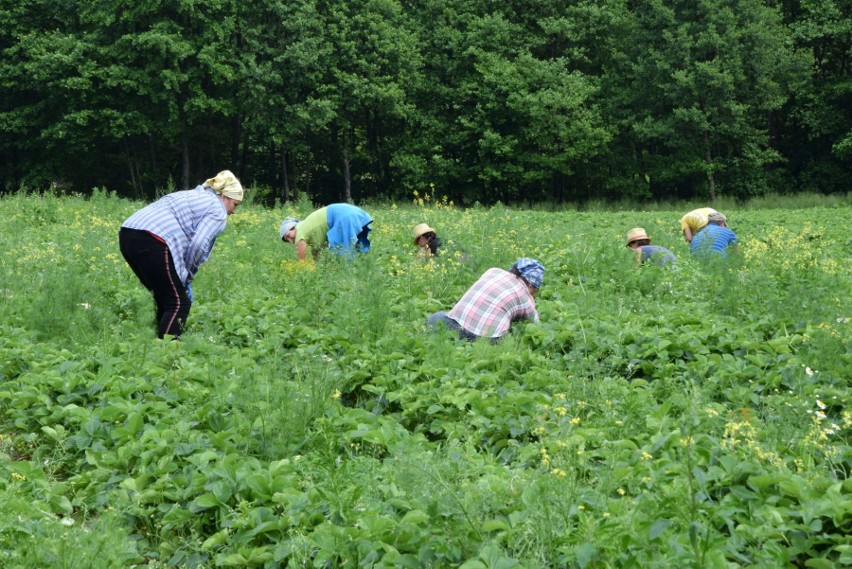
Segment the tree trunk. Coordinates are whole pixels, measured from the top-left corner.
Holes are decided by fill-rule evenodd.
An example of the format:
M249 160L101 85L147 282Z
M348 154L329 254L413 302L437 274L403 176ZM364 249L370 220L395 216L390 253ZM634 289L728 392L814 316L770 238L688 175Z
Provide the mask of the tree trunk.
M151 171L154 175L155 179L159 176L157 156L155 144L155 139L153 135L149 135L147 138L148 140L148 146L149 156Z
M134 196L138 197L140 190L140 185L136 175L136 171L134 167L134 159L129 149L129 146L125 139L125 154L127 157L127 163L129 168L130 178Z
M292 188L291 197L293 201L297 200L299 192L298 189L298 172L299 162L296 160L290 160L290 166L293 170L293 184ZM305 192L308 192L309 186L309 179L306 179L305 184Z
M707 174L709 189L711 203L715 204L716 200L715 184L715 180L712 166L713 162L710 150L709 135L708 131L704 131L703 135L705 151L705 161L707 165Z
M383 121L377 117L375 113L367 111L365 119L366 121L367 137L370 160L370 165L373 175L373 183L369 189L365 188L365 192L371 195L380 194L384 194L388 186L389 175L385 155L385 151Z
M287 164L286 148L282 144L281 153L281 160L282 174L284 197L284 202L290 202L290 197L289 182Z
M194 169L198 176L203 176L206 180L206 178L210 177L210 171L207 166L205 160L206 156L204 148L196 148L196 165Z
M189 189L190 171L190 157L188 140L185 129L181 133L182 156L182 189L186 190Z
M344 185L344 201L348 203L352 201L351 188L351 174L350 170L351 156L349 147L351 135L347 129L344 133L343 142L343 163Z
M242 180L246 176L248 159L251 144L250 143L250 134L249 129L245 129L241 128L242 136L242 147L238 169L238 179Z
M135 144L131 144L133 162L132 163L134 172L135 184L137 188L135 188L139 195L145 195L144 186L143 188L141 167L142 161L137 152Z
M233 170L238 168L236 168L239 157L239 150L241 134L241 121L239 116L234 116L231 122L231 163L228 168ZM219 168L219 170L226 169L224 168Z
M563 172L556 172L552 175L551 182L551 193L550 198L553 202L561 204L565 202L566 178Z

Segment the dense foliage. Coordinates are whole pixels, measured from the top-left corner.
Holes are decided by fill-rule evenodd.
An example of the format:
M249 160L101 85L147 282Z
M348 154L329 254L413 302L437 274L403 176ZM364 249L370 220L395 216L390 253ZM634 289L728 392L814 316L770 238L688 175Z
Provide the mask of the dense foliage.
M421 194L411 203L369 209L376 220L372 251L349 264L324 256L317 262L295 262L294 248L277 240L278 221L287 214L310 211L305 201L269 211L247 203L235 214L197 278L188 331L179 342L156 340L151 299L119 256L116 233L122 220L141 205L97 191L90 199L13 195L0 200L0 247L16 254L0 256L0 564L4 567L305 567L624 568L837 567L852 564L852 420L850 395L852 294L848 204L804 209L726 209L742 249L728 264L706 266L688 257L674 211L550 212L481 208L463 210ZM518 256L533 256L548 268L538 302L541 324L518 324L500 345L461 342L424 330L427 314L450 306L485 267L510 265ZM676 266L637 268L624 231L639 224L680 257ZM422 220L437 228L447 244L445 258L426 263L414 255L410 228Z
M246 1L0 0L0 192L50 186L89 193L93 187L109 187L127 196L152 197L164 187L186 188L226 167L263 192L265 202L288 201L303 192L320 202L381 197L396 200L430 184L458 203L560 202L604 198L713 199L717 194L741 198L773 192L837 192L852 187L852 73L849 46L852 41L852 4L847 0L673 0L475 1L465 0L282 0Z

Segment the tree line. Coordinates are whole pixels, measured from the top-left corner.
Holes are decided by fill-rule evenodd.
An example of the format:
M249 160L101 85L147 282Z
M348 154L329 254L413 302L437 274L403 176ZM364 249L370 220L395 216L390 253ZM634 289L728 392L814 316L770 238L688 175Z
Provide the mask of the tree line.
M590 199L714 199L719 195L745 198L769 192L838 192L852 188L851 0L150 0L0 0L0 192L55 186L85 193L98 186L137 198L150 198L166 185L185 189L227 167L264 200L292 200L304 192L317 202L407 197L426 188L460 202L579 201Z

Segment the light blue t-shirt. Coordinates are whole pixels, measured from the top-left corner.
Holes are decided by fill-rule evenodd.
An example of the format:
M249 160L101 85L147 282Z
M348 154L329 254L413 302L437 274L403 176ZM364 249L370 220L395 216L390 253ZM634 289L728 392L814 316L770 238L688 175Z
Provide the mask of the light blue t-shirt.
M642 254L642 261L643 263L649 260L655 264L662 266L672 263L676 263L676 257L671 251L664 247L653 245L646 245L640 247Z

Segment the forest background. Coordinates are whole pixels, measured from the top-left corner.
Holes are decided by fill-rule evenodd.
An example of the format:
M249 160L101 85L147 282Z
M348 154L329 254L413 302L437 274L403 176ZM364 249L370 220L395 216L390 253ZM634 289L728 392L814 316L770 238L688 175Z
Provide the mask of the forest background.
M88 194L97 186L134 199L152 199L160 190L187 188L227 167L257 191L257 202L290 201L303 192L315 202L401 198L425 187L460 204L586 201L590 199L744 199L769 193L846 192L852 185L852 74L852 3L848 0L585 0L559 1L361 0L173 1L135 0L0 0L0 192L49 187Z

